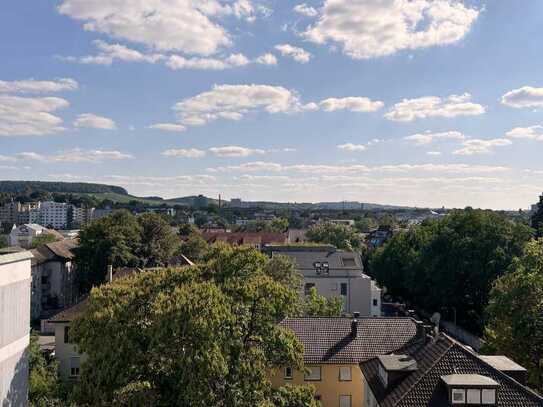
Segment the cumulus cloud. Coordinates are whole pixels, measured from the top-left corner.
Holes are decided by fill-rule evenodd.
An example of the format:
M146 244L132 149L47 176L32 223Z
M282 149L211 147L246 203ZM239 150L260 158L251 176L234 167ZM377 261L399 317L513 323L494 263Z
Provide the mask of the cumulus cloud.
M63 121L60 117L54 115L53 113L69 106L68 101L57 97L51 97L35 98L6 95L0 95L0 136L38 136L51 134L60 132L64 130Z
M142 2L135 2L131 0L98 1L80 0L63 0L58 8L60 13L83 22L85 30L103 33L118 38L145 45L160 51L181 51L185 53L202 55L206 56L216 53L219 49L232 45L231 37L224 27L219 24L217 20L226 16L234 16L250 20L254 19L255 10L249 0L240 0L233 2L227 2L215 0L208 0L201 2L194 2L183 0L149 0Z
M182 125L173 123L158 123L150 126L149 127L150 129L154 129L163 131L172 132L182 132L186 130L186 127Z
M411 50L456 43L465 37L478 17L479 10L468 7L456 0L418 0L414 1L394 0L326 0L317 22L307 28L303 35L306 39L319 44L341 45L344 53L355 59L366 59L391 55L403 50Z
M206 152L202 150L201 150L193 148L189 149L170 149L163 152L162 155L169 157L190 158L200 158L205 156Z
M174 70L186 69L203 70L223 70L236 67L244 66L250 63L249 59L242 54L231 54L230 56L224 59L212 58L187 58L177 55L169 56L165 65Z
M213 154L218 157L247 157L253 155L258 155L265 154L267 151L260 149L255 149L237 146L224 146L222 147L213 147L208 150Z
M320 106L323 110L328 112L340 110L348 110L356 112L374 112L384 107L384 103L380 101L372 101L371 99L364 97L348 97L344 98L329 98L320 102Z
M464 141L466 138L466 136L460 132L456 131L450 131L446 132L442 132L434 133L429 132L423 133L419 133L404 137L404 139L408 141L417 145L425 145L430 144L435 141L444 140L449 140Z
M257 64L268 65L277 65L278 62L276 57L272 54L271 53L267 53L258 57L255 61Z
M510 91L503 95L501 99L501 103L507 106L515 108L538 108L543 107L543 88L538 88L527 86L526 86Z
M463 147L457 150L453 151L453 155L466 155L487 154L492 152L496 147L500 147L507 146L512 144L511 140L506 139L502 138L496 139L469 139L463 142L462 145Z
M442 152L438 151L430 151L426 152L427 155L434 156L441 156L442 154Z
M18 160L31 160L49 163L69 162L70 163L99 163L110 160L121 160L134 158L129 154L114 150L86 150L78 148L65 151L56 154L48 155L41 154L34 152L23 152L15 155Z
M0 80L0 93L48 93L77 90L79 85L74 79L68 78L62 78L57 80L51 81L47 80L43 81L31 79L26 80L8 81L4 81Z
M301 48L293 46L289 44L280 44L275 46L275 49L279 51L283 55L291 58L300 63L305 63L309 62L312 57L312 54L305 50Z
M117 128L115 122L111 119L106 117L100 116L91 113L79 114L74 122L74 126L78 128L90 128L108 130L113 130Z
M293 9L296 13L309 17L314 17L318 15L318 11L313 7L307 5L307 4L303 3L295 6Z
M459 116L472 116L484 114L486 111L485 107L479 104L471 102L471 96L468 92L461 95L452 95L444 99L434 96L430 96L412 99L404 99L402 102L396 103L384 117L389 120L406 122L418 119L440 117L447 118L451 118Z
M536 140L543 141L543 126L537 125L536 126L524 127L518 127L513 129L506 133L506 137L517 139L531 139Z
M271 114L280 113L292 113L307 110L315 110L314 104L303 105L296 93L283 87L282 86L254 85L215 85L211 91L205 92L177 103L174 108L183 124L188 125L202 125L218 119L239 120L248 113L262 110Z
M350 152L357 152L366 151L368 146L361 144L345 143L347 144L342 144L337 146L338 149Z

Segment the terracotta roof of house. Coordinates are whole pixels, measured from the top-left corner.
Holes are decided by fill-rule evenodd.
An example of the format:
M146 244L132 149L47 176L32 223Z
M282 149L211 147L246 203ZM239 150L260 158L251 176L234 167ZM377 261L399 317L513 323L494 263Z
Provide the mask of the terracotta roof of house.
M359 318L357 324L357 337L352 337L351 332L352 319L339 317L305 317L301 318L287 318L280 325L291 329L304 346L304 363L313 364L321 363L325 364L358 363L396 350L417 341L417 322L411 318Z
M385 388L379 378L379 360L375 358L361 364L361 369L380 407L412 407L425 406L434 407L448 405L448 394L442 378L451 375L481 375L498 383L497 394L497 406L518 407L543 406L543 399L534 392L500 371L493 367L472 351L444 334L440 334L436 339L423 344L410 345L396 353L409 354L417 363L417 370L407 374L405 378L398 383Z
M213 243L220 241L236 245L253 244L257 243L263 245L274 243L285 243L287 240L287 235L280 233L252 232L212 232L204 231L201 236L209 243Z

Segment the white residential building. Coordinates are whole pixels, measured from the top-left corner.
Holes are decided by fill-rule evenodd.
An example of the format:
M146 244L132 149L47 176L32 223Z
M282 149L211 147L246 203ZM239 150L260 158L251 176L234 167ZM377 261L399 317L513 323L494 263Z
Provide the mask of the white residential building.
M38 224L26 224L14 227L8 237L8 246L18 246L24 248L30 248L34 239L37 237L51 232L49 230Z
M361 317L381 316L381 290L370 277L363 273L363 265L360 255L356 253L338 250L333 246L269 246L265 249L271 252L271 256L282 255L290 257L304 278L304 294L308 294L311 288L315 287L319 295L329 298L334 297L342 297L344 302L344 312L349 313L359 312Z
M42 202L40 209L40 224L44 225L47 227L57 229L65 229L68 227L69 217L69 212L72 207L70 204L50 201Z
M28 252L21 252L5 255L0 255L0 406L28 406L28 380L29 374L28 355L30 320L31 272L31 261L32 255Z

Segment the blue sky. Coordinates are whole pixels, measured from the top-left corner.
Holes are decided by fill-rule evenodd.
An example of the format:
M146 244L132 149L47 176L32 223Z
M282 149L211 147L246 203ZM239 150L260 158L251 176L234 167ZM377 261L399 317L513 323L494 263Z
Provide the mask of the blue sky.
M7 1L0 15L0 178L100 182L125 186L132 194L171 197L200 193L250 200L305 201L356 200L369 202L438 207L526 208L536 200L543 187L543 87L542 2L503 0L498 2L442 0L342 0L300 1L256 0L149 0L140 6L129 0L59 0L52 2Z

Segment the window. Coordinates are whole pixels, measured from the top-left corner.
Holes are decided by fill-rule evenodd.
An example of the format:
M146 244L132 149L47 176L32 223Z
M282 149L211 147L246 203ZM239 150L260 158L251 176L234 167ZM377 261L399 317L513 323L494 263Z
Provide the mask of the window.
M284 379L287 380L292 380L293 376L293 371L292 367L285 367L284 372Z
M378 300L377 299L373 299L373 306L378 306Z
M482 392L482 404L490 405L494 405L496 402L496 390L494 389L483 389Z
M70 343L69 340L69 332L70 328L69 326L65 326L64 329L64 343Z
M341 289L340 293L341 295L346 296L347 294L347 283L341 283Z
M340 367L339 370L339 380L342 381L351 381L352 379L351 372L351 368L350 366L346 366L344 367Z
M452 389L452 404L465 404L466 400L465 390L463 389Z
M313 283L306 283L305 286L304 291L306 296L310 294L311 288L315 287L315 284Z
M342 258L343 265L346 267L355 267L356 265L355 259L350 257L351 258Z
M320 381L321 379L321 368L322 367L318 366L307 367L308 372L306 372L304 379L307 381Z
M80 374L80 358L78 357L74 357L70 358L70 376L73 377L78 377Z
M467 403L470 404L481 404L481 390L479 389L467 389Z
M352 396L350 395L340 395L339 398L339 406L342 407L351 407L352 405Z

